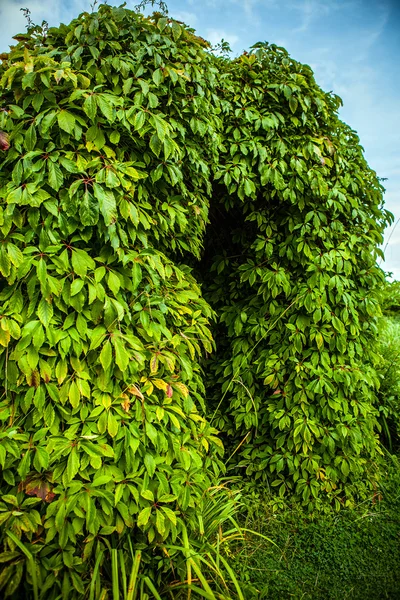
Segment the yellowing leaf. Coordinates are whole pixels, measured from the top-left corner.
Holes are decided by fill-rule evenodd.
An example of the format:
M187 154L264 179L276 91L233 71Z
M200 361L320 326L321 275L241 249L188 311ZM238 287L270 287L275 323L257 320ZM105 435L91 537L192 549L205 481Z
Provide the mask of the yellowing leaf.
M1 327L0 332L0 343L1 345L7 347L10 341L10 332L7 330L3 330Z
M167 382L164 381L160 379L152 379L152 384L153 382L154 386L161 390L166 391L167 391L168 386Z
M128 389L128 392L133 395L138 397L142 400L144 400L144 397L141 391L133 384L131 384Z
M139 514L137 519L137 523L138 527L142 527L146 525L148 523L151 513L151 507L145 507Z
M187 398L189 394L189 390L187 387L187 386L180 382L177 382L173 384L174 387L179 390L182 395L186 398Z
M157 373L158 369L158 356L156 355L154 355L150 361L150 370L151 374L153 374Z
M73 381L70 386L68 396L71 404L73 408L77 408L79 406L80 398L80 393L77 384Z

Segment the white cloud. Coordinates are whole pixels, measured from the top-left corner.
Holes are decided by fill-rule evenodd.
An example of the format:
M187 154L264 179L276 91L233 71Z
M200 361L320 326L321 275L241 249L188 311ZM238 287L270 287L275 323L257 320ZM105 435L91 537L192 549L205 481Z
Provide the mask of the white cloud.
M198 19L197 15L193 12L185 11L181 11L177 10L179 11L172 11L170 16L179 21L181 21L190 27L195 27L198 20Z
M235 45L239 41L239 37L234 34L221 29L207 29L206 34L207 39L213 46L218 44L223 39L228 42L231 47Z
M40 24L44 20L48 22L51 26L55 26L62 22L68 22L85 10L90 10L90 0L70 0L65 4L59 0L24 0L24 3L19 0L0 0L0 51L7 51L10 44L16 44L11 38L17 34L25 31L27 22L20 9L22 4L24 8L28 8L31 12L31 18L34 23Z

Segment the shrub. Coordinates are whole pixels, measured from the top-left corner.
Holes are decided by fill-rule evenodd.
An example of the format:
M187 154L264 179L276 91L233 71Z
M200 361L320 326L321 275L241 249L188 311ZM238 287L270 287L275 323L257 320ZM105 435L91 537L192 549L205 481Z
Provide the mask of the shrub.
M186 28L164 18L148 18L124 9L102 6L97 13L82 15L67 26L42 31L35 27L24 35L1 64L1 128L8 134L10 147L2 159L0 181L1 250L0 257L2 311L0 337L4 393L1 402L1 519L5 549L2 559L19 558L3 570L1 585L9 597L18 587L24 570L16 540L20 539L39 565L42 592L48 598L81 596L88 584L94 557L127 545L127 532L135 531L134 549L150 548L140 564L151 563L153 585L159 586L165 570L172 572L165 544L183 545L183 539L199 533L202 505L219 472L222 444L204 418L204 391L199 364L201 353L213 350L209 322L212 312L187 268L173 263L167 255L185 251L198 255L207 214L211 164L217 141L213 131L219 120L214 105L214 72L201 40Z

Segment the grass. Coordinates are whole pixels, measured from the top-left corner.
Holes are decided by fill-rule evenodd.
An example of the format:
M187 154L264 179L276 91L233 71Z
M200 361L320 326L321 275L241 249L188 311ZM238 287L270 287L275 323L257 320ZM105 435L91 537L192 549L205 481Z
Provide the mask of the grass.
M246 600L285 600L290 598L305 600L367 600L400 599L400 471L392 468L382 502L361 504L357 509L322 515L312 519L299 509L287 509L274 514L267 504L258 503L256 508L250 506L250 516L244 521L247 525L272 539L275 545L249 533L245 542L237 545L232 554L231 565L235 572L242 574L241 583Z

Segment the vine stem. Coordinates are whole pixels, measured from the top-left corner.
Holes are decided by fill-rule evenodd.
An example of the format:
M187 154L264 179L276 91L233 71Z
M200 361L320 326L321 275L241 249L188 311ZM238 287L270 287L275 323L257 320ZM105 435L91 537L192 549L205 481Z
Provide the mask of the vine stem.
M298 300L305 296L306 292L300 296L296 297L293 301L271 325L259 340L243 358L241 362L229 383L218 404L214 412L210 421L210 424L212 424L216 414L220 407L228 392L230 388L232 383L236 380L241 368L243 364L243 360L248 359L252 353L257 347L265 338L268 334L273 328L280 319L291 309Z

